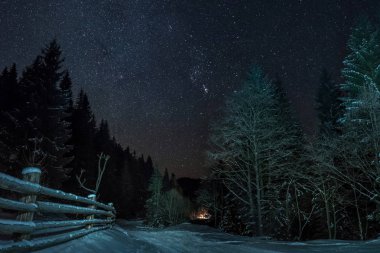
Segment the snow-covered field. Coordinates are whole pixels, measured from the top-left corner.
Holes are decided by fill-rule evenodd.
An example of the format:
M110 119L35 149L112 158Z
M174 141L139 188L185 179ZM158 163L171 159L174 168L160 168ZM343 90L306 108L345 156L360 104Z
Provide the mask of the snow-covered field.
M376 240L364 242L342 241L333 241L323 240L303 242L283 242L259 239L226 234L206 226L187 224L183 224L173 227L165 229L152 229L143 226L141 222L135 221L119 221L117 226L111 229L104 231L96 232L82 238L47 249L35 251L41 253L51 253L55 252L70 253L95 253L99 252L114 253L144 252L151 253L182 253L191 252L208 253L229 252L236 253L240 252L259 253L290 253L288 252L303 253L313 252L322 253L336 252L353 253L380 253L380 240Z

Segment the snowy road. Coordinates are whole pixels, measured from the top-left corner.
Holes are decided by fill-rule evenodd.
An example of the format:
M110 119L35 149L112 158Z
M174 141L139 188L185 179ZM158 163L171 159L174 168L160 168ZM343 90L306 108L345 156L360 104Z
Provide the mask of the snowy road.
M161 253L185 253L189 252L196 253L211 253L231 252L236 253L240 252L245 253L288 253L292 252L299 253L327 253L331 252L358 253L380 253L380 240L364 242L336 241L316 241L293 243L261 240L257 239L226 234L205 226L185 224L162 230L146 228L140 222L120 221L118 226L106 231L97 232L80 239L76 240L48 249L41 250L35 252L44 253L60 252L65 253L95 253L99 252L114 253L130 253L134 252Z

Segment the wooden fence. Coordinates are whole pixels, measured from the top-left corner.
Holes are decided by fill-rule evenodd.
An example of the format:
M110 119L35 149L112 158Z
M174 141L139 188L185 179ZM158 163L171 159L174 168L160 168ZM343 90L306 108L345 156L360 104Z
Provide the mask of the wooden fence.
M107 205L96 201L94 194L87 197L88 198L41 186L39 182L41 172L39 168L29 167L22 170L23 180L8 175L0 172L0 189L16 192L22 194L22 198L18 201L0 197L0 209L19 211L15 219L0 219L0 234L12 236L13 240L0 242L0 252L28 252L58 244L81 237L90 233L111 227L115 220L115 209L111 203ZM34 219L35 213L66 214L70 214L70 216L79 215L83 219L71 219L39 221ZM45 199L52 199L62 200L66 203L62 203L43 201L38 200L42 197ZM76 204L67 204L72 202L76 202Z

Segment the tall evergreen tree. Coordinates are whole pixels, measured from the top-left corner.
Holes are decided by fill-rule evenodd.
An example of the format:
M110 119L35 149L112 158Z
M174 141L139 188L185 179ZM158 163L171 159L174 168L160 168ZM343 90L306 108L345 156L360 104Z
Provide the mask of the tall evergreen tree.
M165 168L164 175L162 181L163 179L162 188L163 186L163 191L165 192L170 190L170 181L169 174L167 168Z
M16 66L14 63L9 70L6 67L3 71L0 78L0 108L5 111L9 111L17 107L19 102L17 99L18 99L19 94L20 90L18 86L17 73Z
M64 120L66 123L67 128L70 129L72 128L72 123L73 103L72 86L72 82L68 71L65 71L62 79L59 86L60 87L60 91L62 94L63 101L65 110L64 112L65 114Z
M69 152L69 148L66 144L69 134L63 122L64 112L66 109L62 94L60 93L59 84L62 75L61 68L62 61L61 56L61 51L56 41L52 41L42 52L35 60L33 64L24 71L18 85L15 65L7 72L6 85L1 87L5 89L9 96L5 102L4 108L13 125L13 133L9 135L14 137L12 150L20 161L22 166L31 165L42 165L44 171L43 175L42 182L51 186L59 187L63 181L67 179L67 174L69 170L66 166L70 159L65 155Z
M69 170L66 166L70 160L66 155L70 152L70 148L66 144L70 134L66 124L64 123L65 113L69 108L61 91L59 85L63 74L61 70L63 60L61 56L62 53L60 47L54 39L42 52L42 63L39 69L40 81L41 89L39 93L38 110L36 115L39 119L39 125L40 131L34 137L40 135L43 139L41 145L41 149L47 154L46 159L48 182L50 186L59 187L68 177Z
M1 170L5 171L14 175L17 175L18 163L17 165L18 154L17 149L20 139L18 135L21 131L18 119L19 114L21 89L18 83L17 73L15 64L13 64L9 71L6 67L0 76L0 119L1 117L0 126L0 158Z
M72 137L69 144L73 146L72 153L74 157L70 165L73 169L70 174L70 178L64 187L67 191L85 194L80 188L75 176L80 174L81 170L84 170L84 176L89 184L91 185L95 184L97 164L97 160L95 146L96 122L90 106L90 104L87 96L82 89L79 94L73 110L72 119Z
M176 177L174 173L171 173L170 184L170 189L175 189L177 186L177 181Z
M353 114L356 114L356 118L363 116L358 109L362 103L360 96L365 91L372 89L374 92L379 93L380 79L380 48L379 44L380 38L379 30L366 19L363 18L357 26L353 30L348 43L349 54L345 58L343 62L344 66L342 73L345 81L339 86L345 96L343 97L344 115L340 120L342 123L346 122L348 118L352 118Z
M98 154L103 152L104 153L111 156L107 171L106 171L104 176L104 180L100 188L100 196L103 201L111 202L113 198L115 193L114 188L117 188L117 177L116 179L117 166L123 166L117 163L118 157L119 152L118 151L119 147L114 138L111 140L110 130L109 132L108 122L106 120L102 119L96 132L95 137L95 149ZM114 187L109 187L109 185L114 185Z
M111 157L99 189L101 201L113 202L122 215L131 217L142 216L148 188L148 182L154 170L153 162L150 156L145 160L143 155L137 157L136 152L130 152L128 147L125 151L114 137L111 138L107 121L102 120L98 128L86 94L81 90L74 105L72 97L72 83L68 70L62 70L63 61L59 44L54 40L44 48L31 65L25 68L19 81L15 65L4 69L0 74L0 170L18 176L23 166L30 165L40 166L43 170L42 183L58 189L64 181L64 191L85 195L89 193L81 189L76 177L83 171L86 183L91 189L95 184L98 165L98 159L97 155L103 152ZM35 155L37 159L31 159Z
M323 69L320 80L320 85L318 90L317 101L317 106L319 121L319 132L325 134L330 134L337 131L337 125L339 116L340 106L340 101L339 99L340 95L338 87L332 79L331 74L325 69Z
M352 192L359 195L355 198L365 197L377 205L376 209L376 213L380 214L380 185L379 181L380 175L380 80L380 34L379 27L372 25L368 20L364 19L354 28L348 43L349 53L344 60L344 67L342 71L344 82L341 86L341 90L346 94L343 98L344 115L340 120L342 127L341 147L351 147L340 153L345 154L345 158L342 159L345 163L343 175L353 175L345 178L353 187ZM361 231L361 238L364 239L365 232L362 231L362 226L359 226ZM359 218L363 213L357 215Z
M146 214L146 222L151 226L157 227L163 224L163 218L161 213L161 209L162 195L163 194L162 189L163 186L162 183L163 182L162 177L158 169L155 169L152 176L149 180L149 185L148 190L150 194L150 196L146 201L145 209L146 208L147 209Z

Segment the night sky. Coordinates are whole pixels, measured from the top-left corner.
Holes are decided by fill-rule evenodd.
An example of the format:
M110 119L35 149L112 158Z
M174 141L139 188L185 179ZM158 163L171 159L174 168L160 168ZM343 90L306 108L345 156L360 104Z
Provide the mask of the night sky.
M380 11L376 0L284 0L218 1L196 0L181 1L139 0L108 0L102 1L54 0L12 0L0 1L0 68L16 62L19 70L31 63L42 47L55 37L62 46L66 65L73 78L75 95L81 87L88 93L92 108L98 120L103 118L109 121L111 132L124 147L129 146L139 153L150 154L161 170L166 167L179 176L200 176L205 174L205 156L210 122L218 117L225 97L238 88L252 64L259 64L271 78L279 75L305 129L309 133L313 133L316 125L316 117L313 109L315 92L322 67L328 68L338 79L348 36L355 19L363 12L371 15Z

